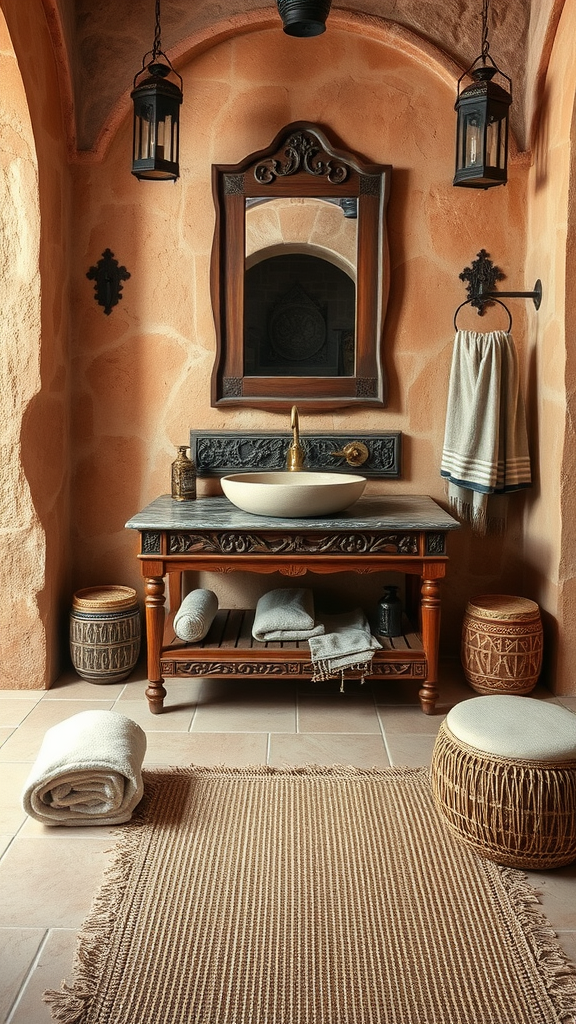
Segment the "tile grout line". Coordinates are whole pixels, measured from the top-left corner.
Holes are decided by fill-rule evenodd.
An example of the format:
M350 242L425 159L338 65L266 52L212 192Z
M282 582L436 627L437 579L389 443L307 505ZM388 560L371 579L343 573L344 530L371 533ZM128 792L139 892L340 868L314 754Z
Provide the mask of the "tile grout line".
M35 955L32 959L17 992L3 1024L8 1024L12 1021L32 976L37 967L47 942L50 930L50 928L47 928L40 942Z
M390 749L388 745L386 734L384 727L382 718L378 710L378 707L374 693L372 693L372 697L375 711L385 752L390 766L393 766L393 762Z

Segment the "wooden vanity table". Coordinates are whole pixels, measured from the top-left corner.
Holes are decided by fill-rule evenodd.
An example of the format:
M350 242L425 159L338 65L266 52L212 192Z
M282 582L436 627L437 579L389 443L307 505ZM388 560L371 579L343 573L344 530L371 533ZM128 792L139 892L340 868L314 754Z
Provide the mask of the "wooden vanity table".
M174 635L173 619L182 597L182 575L185 571L279 573L287 577L340 572L369 573L392 571L406 574L406 610L412 622L403 636L388 640L379 638L384 647L375 653L371 679L404 678L421 681L419 695L423 712L433 714L439 694L437 686L440 621L440 579L446 574L446 534L460 525L430 497L407 495L362 497L346 511L316 519L280 519L249 514L233 506L226 497L207 497L181 503L164 494L129 520L126 527L140 532L140 565L145 584L148 680L146 694L152 714L162 712L165 695L164 677L259 677L311 677L312 667L308 642L258 643L251 635L254 610L220 609L205 640L186 644ZM165 612L165 576L168 580L170 612Z

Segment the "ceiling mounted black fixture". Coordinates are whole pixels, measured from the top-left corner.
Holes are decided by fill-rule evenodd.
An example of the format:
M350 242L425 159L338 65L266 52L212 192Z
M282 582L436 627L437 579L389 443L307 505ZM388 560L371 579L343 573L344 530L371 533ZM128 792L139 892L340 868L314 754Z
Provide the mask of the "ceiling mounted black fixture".
M156 0L156 19L153 49L144 55L141 69L135 76L131 95L134 105L132 173L139 179L152 180L176 180L179 176L179 111L183 97L181 76L174 70L170 61L161 47L160 0ZM180 84L170 80L169 75L175 76Z
M510 78L498 68L489 53L488 28L489 0L482 0L482 52L458 81L458 93L455 109L457 113L456 166L453 185L474 188L485 189L507 183L508 131L509 108L512 102L512 83ZM492 80L498 74L509 84L510 92ZM461 82L468 74L473 80L472 84L460 91Z
M282 19L283 31L287 34L298 37L311 37L323 33L326 29L325 23L331 8L331 0L277 0L278 9Z

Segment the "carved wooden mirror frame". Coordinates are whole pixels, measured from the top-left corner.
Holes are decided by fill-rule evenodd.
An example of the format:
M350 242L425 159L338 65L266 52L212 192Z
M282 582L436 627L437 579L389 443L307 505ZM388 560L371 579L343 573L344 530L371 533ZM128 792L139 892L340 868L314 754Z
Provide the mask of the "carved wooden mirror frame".
M382 338L389 288L389 259L385 216L390 186L391 166L363 163L357 156L332 147L319 127L301 120L284 127L266 149L253 153L237 164L212 166L212 189L217 214L211 265L211 295L217 335L217 350L212 380L211 405L221 407L242 405L270 410L288 408L294 403L312 412L353 405L384 407L386 400L386 386L382 358ZM245 215L247 198L294 197L341 199L353 197L357 200L357 257L355 357L354 375L344 376L250 376L245 374L244 345L244 287L246 236Z

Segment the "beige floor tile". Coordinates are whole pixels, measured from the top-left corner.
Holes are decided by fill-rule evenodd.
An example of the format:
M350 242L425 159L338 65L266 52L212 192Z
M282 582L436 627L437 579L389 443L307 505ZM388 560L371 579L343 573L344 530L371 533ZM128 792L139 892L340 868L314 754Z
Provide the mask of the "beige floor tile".
M576 967L576 931L557 931L558 939L561 947L568 957L571 963Z
M268 744L268 733L220 733L216 732L194 733L158 733L147 733L148 746L143 766L186 766L191 764L208 765L223 764L233 767L266 763Z
M392 764L396 766L406 766L417 767L431 764L430 763L436 736L427 734L386 734L386 741Z
M285 734L272 734L270 738L270 746L269 763L274 767L295 766L310 764L346 764L358 767L383 767L389 764L382 739L374 735L344 734L339 735L326 733L314 734L307 733L295 735Z
M47 693L44 689L39 689L29 690L13 688L7 689L0 688L0 698L3 699L17 699L15 700L27 699L35 703Z
M20 725L38 703L41 698L39 697L37 701L26 699L4 698L0 692L0 726L3 728L13 728Z
M111 844L110 838L72 839L67 842L48 837L38 838L22 838L17 835L0 862L0 901L3 922L6 927L53 927L76 928L80 926L90 907L93 895L101 882Z
M146 701L118 701L114 707L114 711L126 716L138 724L147 732L162 732L166 731L185 732L189 730L194 716L195 706L191 705L182 707L178 705L172 706L165 704L165 711L161 714L155 715L150 712Z
M529 881L540 894L540 900L545 914L557 930L570 931L576 930L576 862L565 867L543 871L530 871L526 872Z
M380 721L386 735L411 734L421 734L436 735L441 724L445 717L444 713L431 716L423 713L420 707L386 706L379 705L378 710Z
M41 928L0 928L0 962L2 966L2 975L0 987L0 1022L5 1022L42 943L45 935L45 930ZM37 1018L33 1016L29 1018L29 1024L35 1023Z
M349 697L344 693L337 696L320 698L300 696L298 702L298 733L321 733L319 732L374 734L380 735L380 728L376 708L370 693L367 698Z
M21 806L21 795L31 767L29 763L0 764L0 833L7 834L15 834L19 829L26 819L26 815Z
M112 684L96 684L81 678L75 673L71 672L62 675L51 687L44 696L44 701L59 700L64 699L97 701L101 700L114 701L121 695L125 687L124 681Z
M0 837L0 858L13 840L13 835L6 835L2 834Z
M419 681L412 680L396 679L391 677L390 680L382 681L374 681L370 682L370 687L376 704L393 705L404 705L420 707L418 692L420 685Z
M15 729L11 728L7 728L3 729L0 728L0 747L2 747L10 738L14 734Z
M165 688L167 692L164 707L172 709L179 707L194 707L198 701L204 684L204 679L170 678L165 679ZM124 688L117 701L117 710L122 711L121 705L125 702L135 702L140 701L147 710L148 704L145 693L148 683L148 679L142 679L129 682Z
M272 676L263 680L256 677L228 677L224 679L217 679L203 678L198 701L199 705L206 705L221 701L229 701L237 703L248 702L257 702L263 700L281 705L287 702L295 702L297 686L296 682L290 677L276 677Z
M3 745L0 749L0 761L35 761L45 733L50 727L80 712L91 709L110 710L112 706L112 701L86 701L68 700L54 701L42 700L32 710L23 724Z
M345 678L344 693L340 692L341 683L339 678L333 678L326 680L313 681L309 679L303 679L297 686L298 695L315 698L334 697L356 697L366 700L374 700L372 693L372 684L369 679L362 683L357 677Z
M213 685L204 689L192 723L192 732L296 732L296 714L295 693L293 688L276 687L272 684L261 686L249 685L241 688L238 684L231 685L225 682L217 686Z
M25 820L18 834L18 838L48 838L65 842L69 842L75 839L99 839L107 837L114 840L118 833L118 826L111 825L62 826L52 826L46 825L29 816L25 816Z
M76 929L51 929L46 936L32 971L20 996L9 1024L49 1024L52 1020L49 1005L43 1001L42 995L45 990L60 990L62 979L70 983L73 977L72 966L78 933Z
M558 702L576 714L576 696L563 696L561 695L557 697Z

